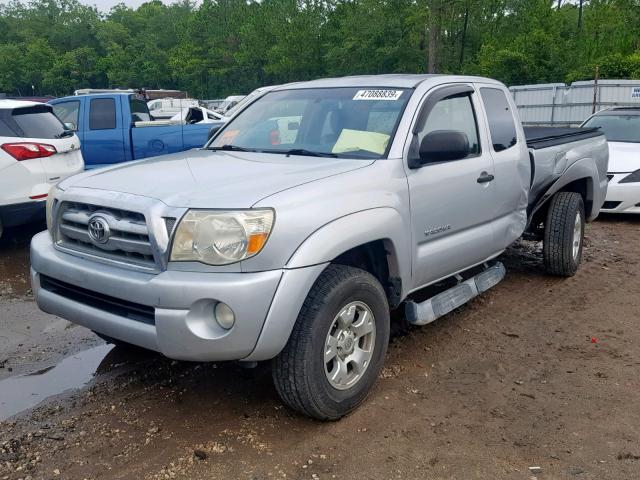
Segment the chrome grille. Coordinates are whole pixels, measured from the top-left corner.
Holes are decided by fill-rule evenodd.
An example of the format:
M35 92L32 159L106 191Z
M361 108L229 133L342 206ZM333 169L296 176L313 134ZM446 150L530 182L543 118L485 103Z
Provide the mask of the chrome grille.
M130 264L151 268L155 268L157 264L155 259L147 225L144 215L136 212L84 203L63 201L57 212L57 244L61 247ZM108 232L104 241L98 241L92 237L89 226L90 222L98 217L108 223Z

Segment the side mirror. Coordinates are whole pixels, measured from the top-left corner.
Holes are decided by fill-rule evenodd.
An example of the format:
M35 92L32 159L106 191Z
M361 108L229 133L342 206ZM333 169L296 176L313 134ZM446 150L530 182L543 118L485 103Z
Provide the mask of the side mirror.
M66 122L68 123L64 123L65 128L68 130L72 131L76 131L76 126L75 124L71 122Z
M463 132L450 130L438 130L427 134L423 139L419 147L419 166L431 163L442 162L463 159L467 157L471 152L467 135Z

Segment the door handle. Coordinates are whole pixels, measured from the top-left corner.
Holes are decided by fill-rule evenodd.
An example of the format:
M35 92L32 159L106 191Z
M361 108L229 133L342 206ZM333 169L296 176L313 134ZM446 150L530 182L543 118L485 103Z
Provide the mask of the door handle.
M487 183L492 181L495 179L494 175L490 174L486 172L482 172L480 176L477 180L477 182L481 184L483 183Z

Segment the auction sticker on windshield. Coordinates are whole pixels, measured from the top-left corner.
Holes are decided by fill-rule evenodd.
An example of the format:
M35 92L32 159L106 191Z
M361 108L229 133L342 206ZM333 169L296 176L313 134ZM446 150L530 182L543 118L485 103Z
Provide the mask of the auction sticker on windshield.
M355 100L383 100L394 101L399 99L403 92L404 91L398 90L389 90L377 89L375 90L359 90L352 99Z

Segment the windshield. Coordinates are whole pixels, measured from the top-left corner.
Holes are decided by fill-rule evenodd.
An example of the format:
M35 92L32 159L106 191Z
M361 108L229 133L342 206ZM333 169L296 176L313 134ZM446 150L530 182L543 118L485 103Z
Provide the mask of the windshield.
M596 128L600 128L606 136L607 140L613 142L640 143L640 115L612 115L607 114L603 115L596 115L583 124L583 127Z
M392 137L411 92L401 89L326 88L276 91L267 93L246 108L222 128L208 148L217 149L259 151L264 152L354 158L382 158L386 153Z

